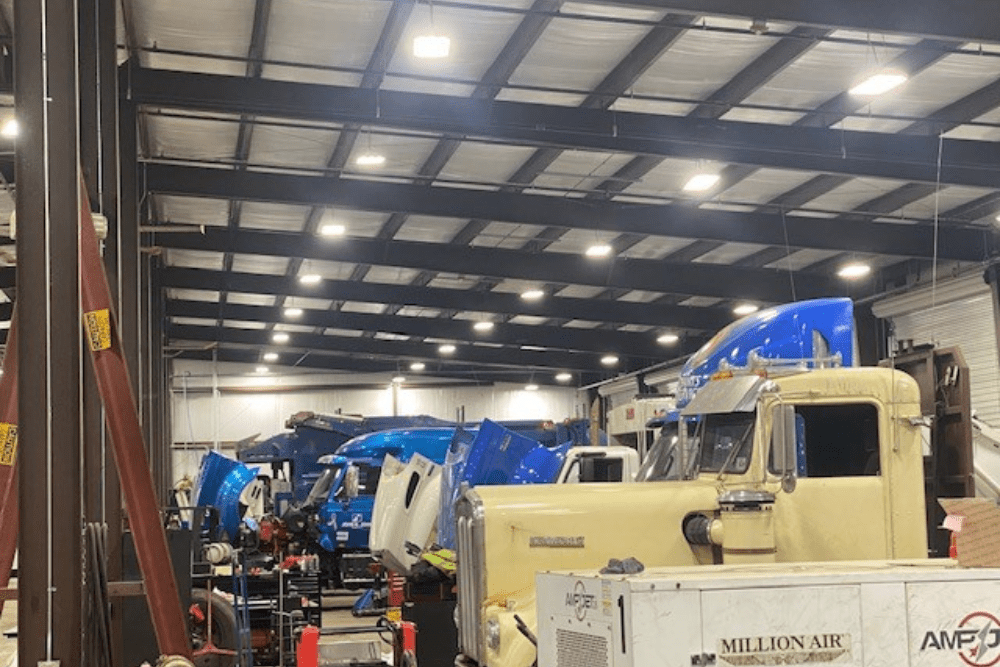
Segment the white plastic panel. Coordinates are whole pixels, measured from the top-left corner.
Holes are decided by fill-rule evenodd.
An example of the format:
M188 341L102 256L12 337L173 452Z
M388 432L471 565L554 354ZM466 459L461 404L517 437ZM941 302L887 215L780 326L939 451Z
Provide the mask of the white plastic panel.
M250 163L270 166L312 168L319 169L325 167L338 140L339 132L322 128L295 127L265 124L255 126L250 153Z
M239 292L229 292L227 298L227 302L240 305L267 306L269 307L275 305L276 297L272 295L265 295L251 294Z
M755 171L750 175L724 191L722 197L725 201L758 204L762 205L812 179L815 175L808 172L763 168Z
M510 223L492 222L472 241L470 245L483 247L513 249L519 249L545 229L541 226Z
M159 213L159 220L164 223L224 226L228 225L229 205L228 200L165 195L156 195L153 202Z
M986 195L993 193L995 191L982 188L955 186L945 186L937 193L916 201L906 206L900 213L906 217L911 218L934 219L935 211L942 214L954 208L961 206Z
M519 146L508 146L470 141L463 141L440 174L440 179L493 183L499 185L505 182L534 152L534 148Z
M283 257L238 254L233 257L233 271L238 272L254 273L272 275L285 275L290 259Z
M468 221L464 219L436 217L419 215L410 215L406 222L396 234L394 238L401 241L411 241L447 243L462 229Z
M260 202L245 201L241 206L240 227L250 229L259 229L290 232L298 232L302 230L310 210L310 207L282 204L275 204Z
M636 82L631 89L637 94L663 95L700 100L708 97L728 82L748 64L772 46L778 40L770 35L739 34L707 31L692 29L684 33L659 60L652 65Z
M248 330L262 330L266 329L268 325L264 322L252 321L230 320L223 320L223 327Z
M316 230L321 230L324 225L343 225L345 229L345 235L350 237L373 238L377 236L389 214L378 212L340 209L330 208L323 213ZM344 239L337 237L320 237L318 239L324 243L335 244Z
M648 237L620 254L622 257L642 259L660 259L693 243L695 239L684 239L652 236L654 237Z
M799 270L838 255L840 253L836 251L832 251L809 249L797 250L793 249L792 255L780 259L767 265L768 268Z
M383 266L372 266L366 275L365 282L391 284L395 285L408 284L418 276L420 272L418 270L399 267Z
M222 270L224 255L223 253L205 251L168 249L164 251L166 266L206 269L209 270Z
M149 138L149 149L152 155L173 158L197 160L222 161L232 160L235 154L239 124L233 120L215 120L186 116L168 116L156 114L145 114L145 121Z
M743 258L753 254L768 247L767 245L744 243L725 243L719 247L704 254L693 260L694 262L699 263L720 264L725 265L732 264Z
M605 288L594 286L569 285L558 291L558 296L562 297L588 299L595 297L603 292Z
M363 132L359 136L346 166L348 170L363 176L380 175L416 176L420 168L437 144L437 140L432 138ZM356 164L358 157L369 153L375 153L385 157L385 163L377 167L360 166Z
M829 192L808 202L808 208L828 211L845 212L850 211L872 200L907 184L903 181L866 177L858 177L853 179Z
M282 0L273 4L268 26L268 40L265 54L268 60L317 65L333 65L344 68L365 69L380 36L385 19L392 5L387 2L359 2L348 0ZM359 85L360 75L324 71L316 69L282 67L267 64L262 72L265 77L335 85Z
M173 300L182 300L208 302L217 302L220 297L220 293L216 291L167 288L167 298Z
M376 314L380 314L384 311L385 307L383 304L377 304L351 301L343 304L340 311L346 312L350 312Z
M558 158L532 183L540 188L547 188L571 190L594 190L603 182L612 176L630 161L631 155L615 154L573 150L561 151Z

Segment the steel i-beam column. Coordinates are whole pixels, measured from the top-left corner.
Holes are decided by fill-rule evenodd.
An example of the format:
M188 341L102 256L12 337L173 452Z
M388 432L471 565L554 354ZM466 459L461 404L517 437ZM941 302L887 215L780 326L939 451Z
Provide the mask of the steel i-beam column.
M23 0L15 5L17 115L22 127L16 158L18 190L17 279L20 303L19 396L20 443L19 503L26 516L20 522L18 653L21 664L34 664L44 660L57 660L65 667L81 664L82 604L80 450L80 330L78 280L78 205L77 24L76 3Z

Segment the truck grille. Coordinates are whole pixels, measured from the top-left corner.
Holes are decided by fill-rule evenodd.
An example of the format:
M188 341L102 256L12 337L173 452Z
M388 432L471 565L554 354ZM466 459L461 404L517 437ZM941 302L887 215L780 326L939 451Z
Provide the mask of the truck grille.
M480 625L480 606L484 596L485 561L482 546L482 526L480 506L474 492L469 491L458 501L456 509L456 540L458 564L457 569L458 598L459 646L460 652L480 663L484 657L481 653L480 639L482 635Z
M569 630L558 628L556 632L556 667L599 667L609 665L608 643L606 638L599 636L586 634Z

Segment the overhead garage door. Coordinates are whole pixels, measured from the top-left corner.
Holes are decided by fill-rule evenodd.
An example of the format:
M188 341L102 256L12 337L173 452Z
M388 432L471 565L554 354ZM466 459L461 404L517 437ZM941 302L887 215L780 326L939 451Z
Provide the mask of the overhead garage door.
M967 276L939 282L933 296L930 288L923 288L876 302L873 307L874 314L893 323L896 340L912 340L914 344L934 343L940 347L959 346L970 369L971 398L973 409L979 418L994 426L1000 426L1000 366L990 287L983 281L980 271Z

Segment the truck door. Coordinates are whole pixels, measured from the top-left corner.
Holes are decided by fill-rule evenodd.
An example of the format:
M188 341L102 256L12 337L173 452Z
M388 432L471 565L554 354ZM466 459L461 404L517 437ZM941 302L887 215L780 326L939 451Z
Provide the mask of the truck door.
M880 423L878 406L872 403L856 402L831 404L814 403L795 406L799 457L799 477L793 490L779 492L776 497L774 521L778 561L811 561L891 558L885 482L880 470Z

